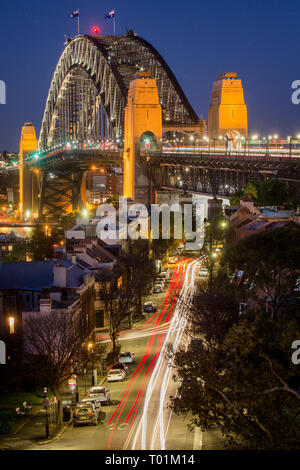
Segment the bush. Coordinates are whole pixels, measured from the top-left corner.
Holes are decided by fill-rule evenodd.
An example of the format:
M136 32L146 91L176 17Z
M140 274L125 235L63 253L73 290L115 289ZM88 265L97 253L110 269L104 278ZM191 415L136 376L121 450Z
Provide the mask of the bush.
M0 435L3 434L7 434L11 431L13 423L13 417L11 412L9 411L0 411Z

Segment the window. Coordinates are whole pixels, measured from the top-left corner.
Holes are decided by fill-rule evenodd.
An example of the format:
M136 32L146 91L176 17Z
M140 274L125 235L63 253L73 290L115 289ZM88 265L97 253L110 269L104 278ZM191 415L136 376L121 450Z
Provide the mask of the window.
M15 318L13 317L9 317L9 324L10 334L14 334L15 332Z

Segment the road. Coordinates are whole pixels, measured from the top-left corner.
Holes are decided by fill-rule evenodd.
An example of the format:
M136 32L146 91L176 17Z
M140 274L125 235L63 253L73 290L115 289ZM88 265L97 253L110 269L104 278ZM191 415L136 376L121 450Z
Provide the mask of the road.
M168 406L170 394L175 396L178 386L172 379L172 370L167 352L169 344L175 352L179 345L184 343L183 333L187 326L187 321L184 314L193 295L195 277L201 264L199 260L184 259L179 261L171 276L168 286L163 293L157 295L157 299L161 302L158 310L155 314L150 316L137 328L123 333L119 339L122 345L122 351L130 350L135 353L135 363L129 365L130 373L125 381L106 384L111 392L112 405L102 407L100 422L97 426L79 427L68 429L61 438L51 443L38 447L44 450L96 450L100 449L117 450L172 450L202 448L202 433L196 430L191 432L187 427L188 419L174 415Z

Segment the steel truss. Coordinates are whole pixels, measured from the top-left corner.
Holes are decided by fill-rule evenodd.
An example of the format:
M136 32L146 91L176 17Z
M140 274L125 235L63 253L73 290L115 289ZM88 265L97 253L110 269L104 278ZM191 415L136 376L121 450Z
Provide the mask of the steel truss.
M85 172L79 169L75 170L70 168L66 168L62 170L56 170L55 173L48 170L44 170L41 176L39 198L39 219L56 218L67 214L71 211L77 211L82 207L81 194L81 185L83 176Z
M300 160L284 158L280 159L273 159L261 158L256 160L244 158L232 158L224 160L222 157L215 157L212 155L170 155L162 154L150 155L142 154L142 158L146 161L151 168L152 184L154 189L163 188L170 188L179 189L185 191L197 192L217 196L231 197L235 192L243 189L250 182L275 178L284 181L289 185L295 184L300 182Z
M64 143L69 140L99 140L112 138L122 140L124 128L124 111L127 101L127 94L130 81L135 78L137 71L150 71L152 75L156 79L163 112L163 123L169 125L194 125L198 123L199 119L186 97L172 72L164 60L151 44L133 34L128 34L124 36L103 36L95 37L83 35L77 36L68 42L57 64L50 87L44 113L39 140L39 151L45 151L55 145Z

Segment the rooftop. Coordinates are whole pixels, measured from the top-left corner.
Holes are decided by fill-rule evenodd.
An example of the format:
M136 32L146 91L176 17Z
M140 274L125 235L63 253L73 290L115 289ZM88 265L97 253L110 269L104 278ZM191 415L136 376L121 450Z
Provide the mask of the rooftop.
M53 268L58 262L57 260L51 260L47 261L18 262L6 263L0 263L0 290L33 290L40 291L45 288L49 288L53 287ZM59 260L59 265L60 264L67 268L66 273L66 288L77 288L83 284L83 276L87 271L72 263L70 259Z

